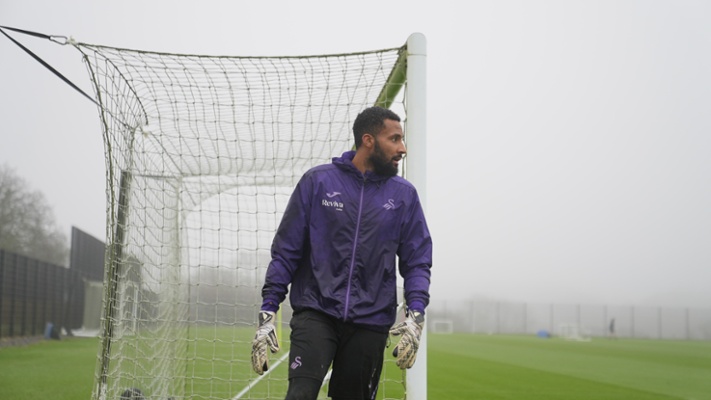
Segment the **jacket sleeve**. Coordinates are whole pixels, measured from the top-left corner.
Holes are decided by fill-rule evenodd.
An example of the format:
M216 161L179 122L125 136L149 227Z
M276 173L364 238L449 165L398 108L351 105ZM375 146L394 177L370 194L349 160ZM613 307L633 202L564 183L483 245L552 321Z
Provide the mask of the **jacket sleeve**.
M408 308L424 313L425 309L429 303L429 293L432 259L432 241L421 204L418 195L413 188L415 200L404 217L403 226L403 235L398 253L399 261L399 271L404 280L404 290L405 300Z
M263 300L261 309L276 312L286 296L295 271L298 267L304 254L304 250L309 238L308 228L309 224L311 189L311 182L305 174L297 185L288 202L283 216L272 243L271 250L271 261L268 266L262 291Z

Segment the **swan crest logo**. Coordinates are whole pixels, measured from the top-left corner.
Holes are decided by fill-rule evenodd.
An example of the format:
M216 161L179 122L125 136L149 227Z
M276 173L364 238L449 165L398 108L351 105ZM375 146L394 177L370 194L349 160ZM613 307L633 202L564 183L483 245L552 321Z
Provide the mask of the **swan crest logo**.
M386 209L387 210L392 210L396 208L395 203L393 199L388 199L388 200L382 207Z
M296 356L294 362L292 362L290 367L293 371L302 365L301 357L300 356Z

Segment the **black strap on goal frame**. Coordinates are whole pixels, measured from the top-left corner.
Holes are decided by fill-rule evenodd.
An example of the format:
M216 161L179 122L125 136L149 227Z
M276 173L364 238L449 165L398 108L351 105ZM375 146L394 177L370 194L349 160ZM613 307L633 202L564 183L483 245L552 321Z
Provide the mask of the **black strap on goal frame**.
M64 36L54 36L5 26L0 26L0 32L15 44L31 56L42 65L49 70L66 83L88 99L98 106L100 106L99 103L61 73L42 59L29 49L6 33L5 30L8 30L16 32L49 40L63 45L69 43L69 40Z

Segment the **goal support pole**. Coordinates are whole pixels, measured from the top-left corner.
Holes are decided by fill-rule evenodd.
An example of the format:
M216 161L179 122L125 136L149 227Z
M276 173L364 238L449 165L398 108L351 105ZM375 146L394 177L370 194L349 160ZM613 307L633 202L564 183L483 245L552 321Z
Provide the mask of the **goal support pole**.
M100 366L97 393L100 398L105 398L109 373L111 356L111 347L113 340L117 305L118 301L118 289L123 256L123 247L125 242L126 224L128 209L128 198L132 179L132 175L128 170L123 170L120 177L118 205L116 212L115 235L110 246L110 256L106 266L105 279L108 283L106 290L103 315L103 330L101 334Z
M412 163L407 162L407 178L417 189L423 209L426 213L426 195L427 191L426 182L426 122L426 37L420 33L414 33L408 37L407 46L407 90L405 94L405 104L407 111L406 128L408 159L412 159ZM427 331L426 326L422 332L416 363L407 371L406 396L407 400L427 400Z

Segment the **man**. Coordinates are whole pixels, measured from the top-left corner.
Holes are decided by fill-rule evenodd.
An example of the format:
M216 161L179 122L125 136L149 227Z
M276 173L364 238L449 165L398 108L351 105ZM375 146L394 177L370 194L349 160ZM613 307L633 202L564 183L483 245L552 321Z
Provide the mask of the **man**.
M357 150L332 158L332 163L315 167L305 173L294 190L272 244L272 260L268 267L262 293L263 300L252 352L252 366L259 375L268 369L267 346L273 353L279 350L274 324L275 315L291 284L290 301L294 312L291 322L291 343L287 400L316 399L324 377L332 364L329 395L333 399L375 399L388 333L402 336L394 352L399 368L410 368L414 363L424 320L425 309L429 302L430 269L432 262L432 242L418 195L413 185L397 175L398 167L406 152L400 117L388 109L373 107L360 112L352 126ZM397 269L403 277L407 308L405 321L392 328L397 313L396 274L396 255L399 260Z

